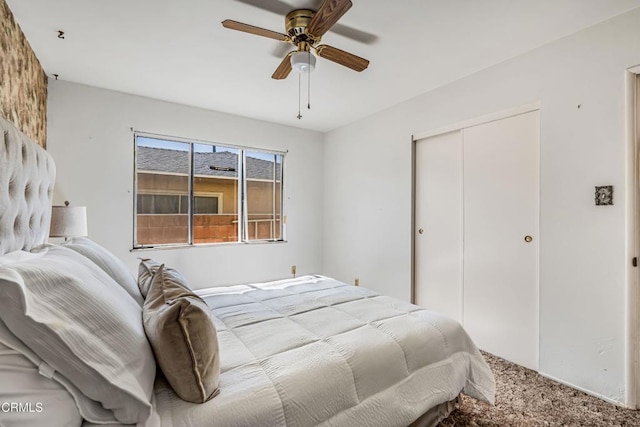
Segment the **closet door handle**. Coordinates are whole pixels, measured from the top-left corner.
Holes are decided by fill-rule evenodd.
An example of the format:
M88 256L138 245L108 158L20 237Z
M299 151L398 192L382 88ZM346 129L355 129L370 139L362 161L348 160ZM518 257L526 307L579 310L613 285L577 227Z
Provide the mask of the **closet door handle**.
M423 234L424 233L424 229L420 228L418 231L419 234Z
M533 239L530 235L526 235L524 238L525 242L530 243Z

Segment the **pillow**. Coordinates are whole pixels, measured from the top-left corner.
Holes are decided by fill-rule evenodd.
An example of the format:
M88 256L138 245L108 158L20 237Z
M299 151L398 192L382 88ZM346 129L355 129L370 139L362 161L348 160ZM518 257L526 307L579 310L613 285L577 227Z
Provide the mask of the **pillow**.
M151 259L139 258L141 261L138 270L138 288L143 297L146 298L153 276L163 264ZM172 268L164 267L165 275L170 274L174 279L174 284L181 286L190 291L191 289L183 275L178 271Z
M191 292L180 274L171 269L165 269L162 264L152 276L143 308L143 320L146 333L156 356L156 360L168 382L179 397L184 400L195 403L203 403L214 397L219 391L220 368L218 350L217 332L210 315L210 309L202 299ZM145 265L141 270L148 272Z
M29 396L30 402L41 402L44 411L39 411L36 406L36 413L46 412L46 417L41 415L37 420L29 417L24 414L18 419L7 418L15 425L22 423L29 425L51 425L51 420L55 420L58 425L79 425L83 418L101 424L117 422L112 412L104 409L101 404L86 397L68 380L50 367L11 333L4 323L0 321L0 384L0 402L25 402L25 396Z
M120 285L87 258L66 247L46 245L30 258L0 266L0 318L12 333L53 369L66 378L86 396L112 412L116 420L122 423L144 423L152 416L151 399L156 367L151 349L145 335L141 320L141 308Z
M141 307L143 303L143 299L138 289L135 277L128 268L125 263L105 248L85 237L72 238L70 242L64 244L64 246L75 251L88 258L104 271L129 293Z
M54 420L56 425L68 427L81 425L82 419L75 402L73 398L62 385L51 379L39 374L38 367L19 352L7 346L0 342L0 411L1 425L22 426L27 427L50 426Z

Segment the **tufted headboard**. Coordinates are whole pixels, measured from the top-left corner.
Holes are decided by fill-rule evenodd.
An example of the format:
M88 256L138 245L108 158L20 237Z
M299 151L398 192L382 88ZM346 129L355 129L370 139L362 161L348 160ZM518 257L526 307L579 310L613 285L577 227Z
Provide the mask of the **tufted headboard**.
M46 242L48 237L51 217L51 206L55 174L55 165L51 156L43 149L4 118L0 118L0 255L17 250L28 250L35 246Z

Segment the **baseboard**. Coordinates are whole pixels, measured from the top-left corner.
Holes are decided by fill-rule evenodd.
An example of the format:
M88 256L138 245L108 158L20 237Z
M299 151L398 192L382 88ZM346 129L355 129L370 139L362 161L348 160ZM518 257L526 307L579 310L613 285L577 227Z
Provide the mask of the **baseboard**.
M562 384L590 395L620 407L626 408L635 409L628 406L624 403L616 401L612 399L600 394L570 383L540 371L537 373L546 378L551 380Z

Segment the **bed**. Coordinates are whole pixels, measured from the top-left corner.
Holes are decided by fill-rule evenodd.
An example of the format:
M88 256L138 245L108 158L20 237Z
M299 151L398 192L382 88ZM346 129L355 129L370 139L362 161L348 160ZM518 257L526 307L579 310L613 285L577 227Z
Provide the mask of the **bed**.
M459 324L435 312L318 274L276 281L190 291L179 272L152 260L143 260L137 278L128 270L123 262L96 243L85 239L62 245L47 245L55 167L48 154L0 117L3 139L0 144L0 426L76 425L201 426L435 426L451 412L460 393L493 404L495 389L494 377L477 348ZM149 302L175 282L180 282L172 289L191 302L186 306L206 312L200 326L211 332L187 335L191 365L177 369L181 342L158 344L149 322L157 320ZM192 391L204 397L196 403L185 400L177 382L188 377ZM202 373L216 381L208 384L198 376ZM182 322L181 332L198 322ZM211 350L201 358L197 346Z

